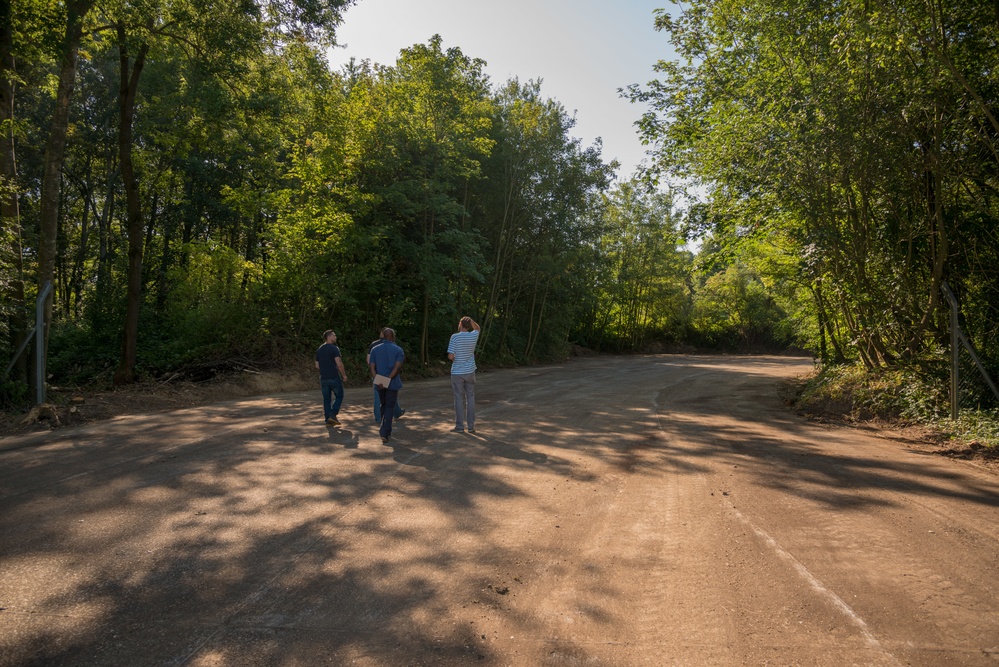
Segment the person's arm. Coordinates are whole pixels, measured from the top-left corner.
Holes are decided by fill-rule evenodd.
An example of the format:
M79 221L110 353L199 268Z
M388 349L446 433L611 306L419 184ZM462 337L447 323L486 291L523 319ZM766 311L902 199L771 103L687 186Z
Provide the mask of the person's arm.
M400 373L402 365L402 361L398 361L394 364L393 368L388 377L391 379L396 377Z
M347 381L347 374L341 357L337 356L335 360L338 371L343 381Z
M476 322L474 320L470 320L474 331L480 331L480 325Z
M374 378L377 374L377 372L375 364L373 361L370 361L370 354L369 356L369 366L371 377Z
M315 363L315 368L318 369L320 368L318 360L316 360Z

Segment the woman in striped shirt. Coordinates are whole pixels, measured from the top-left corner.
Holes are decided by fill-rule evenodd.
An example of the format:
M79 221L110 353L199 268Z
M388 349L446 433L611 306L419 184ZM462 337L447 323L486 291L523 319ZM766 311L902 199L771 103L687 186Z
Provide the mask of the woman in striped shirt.
M475 433L475 412L474 405L475 373L476 367L474 353L480 330L480 326L466 315L459 321L458 332L451 336L448 348L448 358L452 361L451 376L456 420L454 432L463 432L466 423L469 433Z

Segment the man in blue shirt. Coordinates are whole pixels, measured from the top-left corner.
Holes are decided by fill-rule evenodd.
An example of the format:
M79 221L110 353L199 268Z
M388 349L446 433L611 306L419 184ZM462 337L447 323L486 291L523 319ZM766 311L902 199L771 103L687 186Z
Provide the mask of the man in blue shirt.
M386 385L376 384L382 411L380 433L383 444L387 443L390 439L395 406L398 399L398 392L403 387L399 374L405 358L402 348L395 344L395 333L393 329L387 327L382 330L382 336L386 341L372 348L369 354L369 367L372 377L381 376L388 379Z
M373 395L374 409L374 422L380 424L381 422L381 415L382 413L380 399L377 386L375 386ZM381 335L378 339L369 344L367 362L370 363L370 353L373 348L385 342L385 339ZM406 412L401 408L401 404L397 401L394 411L395 420L399 418Z
M336 344L336 334L331 330L327 330L323 335L324 344L317 348L315 366L320 372L320 377L325 419L327 425L335 426L340 424L337 416L343 401L344 393L343 382L347 380L347 375L342 360L341 352ZM334 399L331 404L331 397Z
M476 363L475 365L474 351L481 327L471 318L466 316L461 318L458 325L459 331L451 336L448 348L448 358L452 361L451 376L455 413L455 432L463 432L466 422L470 433L475 433L475 413L474 400Z

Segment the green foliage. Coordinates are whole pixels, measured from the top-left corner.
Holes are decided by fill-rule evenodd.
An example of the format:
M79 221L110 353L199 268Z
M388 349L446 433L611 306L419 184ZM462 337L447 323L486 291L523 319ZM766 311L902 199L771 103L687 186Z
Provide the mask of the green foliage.
M598 296L593 314L592 331L602 337L591 343L602 348L637 350L654 343L676 343L686 338L691 308L690 282L692 265L690 254L681 249L682 240L678 231L678 216L669 195L649 189L637 180L619 185L610 192L603 203L599 272L597 276Z
M695 285L691 318L691 341L700 346L737 351L778 351L793 347L815 349L814 331L807 326L815 320L787 265L784 249L772 243L763 243L759 237L746 236L719 243L712 237L704 243L696 259Z
M0 378L0 410L10 410L18 408L28 400L29 388L27 384L21 381L9 377L7 378Z
M115 335L106 335L101 331L96 331L85 321L66 322L61 320L53 326L49 338L49 351L46 369L52 383L60 386L93 385L108 386L121 350L120 327L115 328Z
M352 63L338 73L329 69L322 52L346 3L256 3L122 0L98 6L81 57L63 176L55 277L56 291L49 366L57 384L107 380L121 349L128 303L130 241L141 241L137 372L147 378L235 357L270 359L311 352L322 329L336 328L346 354L360 355L382 325L395 327L413 365L435 373L445 358L445 344L461 314L482 322L481 358L489 364L564 359L570 340L608 350L630 351L686 341L698 331L690 324L697 293L710 277L697 274L672 197L633 180L611 188L615 164L603 162L600 143L585 147L573 134L575 119L558 101L545 98L539 82L490 84L480 61L442 43L440 36L403 50L393 64ZM129 226L119 160L119 41L132 57L145 46L150 50L136 92L131 155L135 167L142 224ZM727 323L749 317L756 328L730 329L740 339L771 334L758 319L788 313L795 296L759 267L746 284L746 303L717 300L713 312ZM18 152L27 183L38 183L43 165L43 130L52 103L36 82L15 100L25 135ZM22 199L23 239L30 265L40 246L38 189L30 186ZM29 69L37 82L54 72L55 60L37 52ZM0 288L12 283L12 261L5 262ZM0 326L0 350L11 347L11 334ZM125 31L114 39L106 26L121 23ZM32 29L49 35L41 13ZM701 341L726 346L725 334Z
M834 411L842 411L856 417L863 416L894 420L900 419L913 423L937 423L949 414L947 365L944 359L928 359L921 363L888 369L868 370L860 363L823 366L819 373L807 382L798 405L807 410L824 411L832 404Z
M792 342L787 323L787 316L768 292L758 277L743 266L731 265L723 272L711 275L697 291L694 299L691 325L696 340L707 347L744 351L771 351L784 349Z
M659 77L645 88L631 87L631 97L652 105L641 124L643 136L655 149L658 173L692 180L706 189L710 200L693 216L691 228L706 233L771 285L794 284L798 295L785 294L812 310L816 323L809 336L824 358L856 358L872 369L914 359L940 343L940 280L961 283L968 310L980 318L974 335L993 353L996 311L985 305L997 282L985 263L996 254L999 200L996 196L998 125L992 113L999 91L988 73L997 66L999 25L984 3L958 2L945 5L899 0L877 7L860 1L795 5L769 0L698 0L680 8L676 17L661 13L658 26L668 33L681 59L658 64ZM777 251L759 255L746 250L766 243ZM760 257L781 258L778 266L759 265Z
M228 248L192 243L184 247L188 265L183 269L174 269L170 274L171 290L153 339L157 341L158 355L146 354L148 367L162 372L173 366L247 347L252 347L260 335L260 323L246 306L250 302L245 285L259 282L259 268Z
M882 419L931 427L942 434L963 443L976 443L992 448L999 448L999 410L962 410L957 420L950 419L948 361L939 356L924 359L919 362L890 369L868 370L861 364L826 365L805 383L797 403L799 408L810 412L843 414L856 419Z
M975 410L962 411L958 420L941 420L940 425L945 433L960 441L971 443L978 443L990 448L994 451L999 451L999 409L977 411Z

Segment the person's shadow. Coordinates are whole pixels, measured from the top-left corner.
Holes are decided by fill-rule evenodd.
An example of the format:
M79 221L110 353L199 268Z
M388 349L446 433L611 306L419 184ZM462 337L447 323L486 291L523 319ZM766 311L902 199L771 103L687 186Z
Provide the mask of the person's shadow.
M357 449L359 445L359 438L357 434L350 430L334 426L327 426L328 434L330 442L341 445L346 449Z
M383 445L392 449L392 458L399 464L424 468L430 470L438 468L444 460L438 453L432 452L427 452L415 450L394 440Z
M536 452L528 452L521 449L515 445L502 440L485 436L480 433L470 434L477 442L494 456L515 460L524 460L536 465L542 465L547 463L548 457L544 453Z

